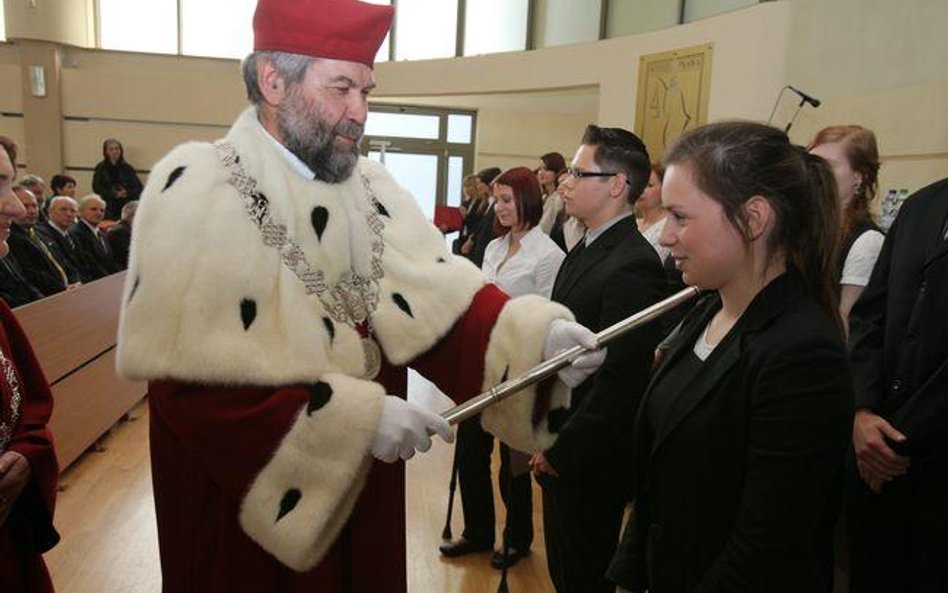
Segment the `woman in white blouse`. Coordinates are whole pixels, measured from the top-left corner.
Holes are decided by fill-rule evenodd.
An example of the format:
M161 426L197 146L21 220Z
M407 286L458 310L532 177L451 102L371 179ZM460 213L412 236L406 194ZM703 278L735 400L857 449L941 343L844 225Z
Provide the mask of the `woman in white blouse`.
M836 182L842 223L839 238L840 314L848 336L848 317L851 308L867 285L884 240L883 232L875 223L870 212L870 205L876 194L880 163L876 139L872 131L857 125L829 126L819 131L809 145L808 150L826 160L832 168Z
M542 201L539 184L529 169L520 166L502 173L493 183L493 194L495 198L495 224L502 235L492 241L487 248L482 268L487 280L494 283L512 297L528 294L537 294L550 297L557 272L565 256L564 252L546 235L538 225L542 212Z
M539 227L543 204L539 183L531 170L519 166L502 173L492 184L495 201L495 231L502 234L487 246L482 269L487 280L495 284L511 297L534 294L550 297L556 276L565 254ZM480 428L479 419L475 418L461 423L458 431L456 457L465 527L461 538L439 548L444 556L454 557L489 549L493 546L495 520L490 468L494 437ZM528 471L513 471L514 466L526 469L528 456L501 444L500 490L507 512L503 536L508 552L494 551L490 564L497 569L512 565L528 552L533 541L531 477Z

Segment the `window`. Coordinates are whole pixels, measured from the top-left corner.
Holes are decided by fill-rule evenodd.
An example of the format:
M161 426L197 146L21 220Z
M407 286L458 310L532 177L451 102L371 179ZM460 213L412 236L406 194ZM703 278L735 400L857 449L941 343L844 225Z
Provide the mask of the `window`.
M454 57L456 55L458 6L457 0L399 0L395 18L396 60L411 60Z
M157 53L177 54L178 50L178 25L177 0L99 0L100 46L104 49Z
M435 140L439 138L440 118L436 115L430 115L371 111L368 115L365 128L365 136L378 136L429 139Z
M467 0L465 13L464 56L526 49L528 6L528 0Z
M586 0L580 3L573 0L536 0L535 26L536 34L535 47L545 47L598 40L601 22L602 0Z
M180 0L182 32L182 54L190 55L242 59L252 51L253 39L252 20L257 0Z
M451 143L472 143L472 134L473 116L469 114L448 114L448 124L447 141Z
M427 218L433 218L435 204L459 205L463 175L471 172L474 159L474 145L475 113L470 111L423 107L373 104L370 109L365 131L365 141L362 148L371 159L383 162L396 181L412 193Z
M680 0L637 0L620 2L612 1L608 3L607 26L606 36L610 38L658 30L678 25L680 16Z
M684 17L683 22L687 23L737 9L756 4L761 0L685 0L684 7Z

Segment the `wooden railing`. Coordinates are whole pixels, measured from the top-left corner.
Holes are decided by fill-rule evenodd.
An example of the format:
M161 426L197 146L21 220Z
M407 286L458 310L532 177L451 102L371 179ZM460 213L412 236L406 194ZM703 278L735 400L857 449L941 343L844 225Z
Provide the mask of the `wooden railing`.
M143 382L128 382L119 378L115 371L115 350L122 291L125 273L121 272L18 308L14 312L28 336L52 390L54 401L54 408L50 426L54 436L61 469L72 463L145 395L147 385Z

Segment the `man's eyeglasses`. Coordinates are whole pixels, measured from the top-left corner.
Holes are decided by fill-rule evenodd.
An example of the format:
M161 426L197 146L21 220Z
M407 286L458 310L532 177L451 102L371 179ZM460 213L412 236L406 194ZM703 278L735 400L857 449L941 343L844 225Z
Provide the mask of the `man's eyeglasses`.
M611 177L621 174L618 172L601 172L587 171L579 170L571 167L566 169L566 173L575 179L579 179L591 177ZM629 183L628 178L625 184Z

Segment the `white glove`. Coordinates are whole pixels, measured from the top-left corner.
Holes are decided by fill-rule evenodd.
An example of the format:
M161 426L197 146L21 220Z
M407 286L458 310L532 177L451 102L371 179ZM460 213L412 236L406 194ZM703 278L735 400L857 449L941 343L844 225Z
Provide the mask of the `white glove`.
M560 319L556 319L550 324L544 348L544 360L548 360L557 354L563 351L579 345L587 349L595 349L597 345L596 334L580 324ZM570 365L558 370L558 377L567 385L572 388L582 383L602 365L606 356L606 348L578 356Z
M438 434L447 442L453 442L454 437L450 424L440 415L416 404L391 395L386 395L383 400L382 409L376 434L373 440L371 448L372 455L383 462L392 463L400 458L406 460L414 456L416 451L426 452L431 446L430 432Z

